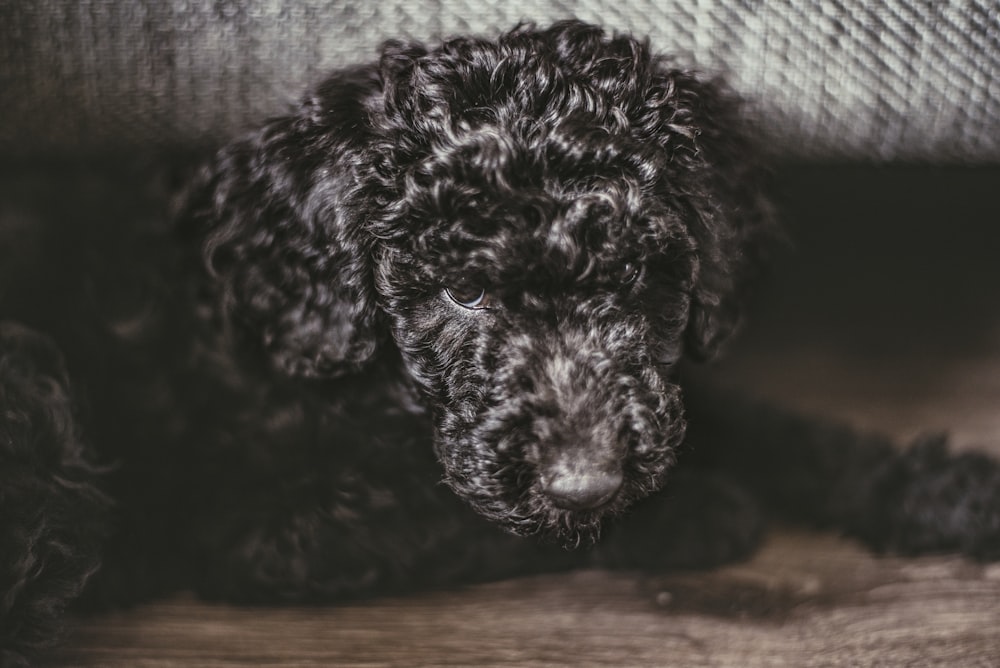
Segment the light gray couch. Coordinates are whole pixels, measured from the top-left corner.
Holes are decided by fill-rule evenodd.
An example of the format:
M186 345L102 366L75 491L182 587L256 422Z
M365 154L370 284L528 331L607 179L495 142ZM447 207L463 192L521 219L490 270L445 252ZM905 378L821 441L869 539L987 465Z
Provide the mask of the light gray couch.
M617 30L649 35L657 49L677 54L682 62L713 72L726 72L735 87L749 98L779 156L795 160L850 160L984 163L1000 161L1000 3L994 0L610 0L384 0L380 2L341 0L3 0L0 4L0 155L200 144L228 136L279 110L331 67L371 59L382 39L404 37L423 39L469 32L491 34L526 18L541 24L573 15Z

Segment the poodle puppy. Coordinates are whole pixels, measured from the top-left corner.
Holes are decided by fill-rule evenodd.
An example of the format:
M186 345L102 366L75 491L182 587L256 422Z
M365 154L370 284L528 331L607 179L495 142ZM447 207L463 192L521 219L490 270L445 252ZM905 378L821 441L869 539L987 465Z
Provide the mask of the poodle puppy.
M722 85L678 68L641 41L570 20L545 29L522 25L495 39L457 38L435 46L389 41L377 62L334 72L293 109L219 151L192 183L172 223L108 217L41 233L43 254L15 279L38 290L0 292L6 323L0 330L0 654L11 665L52 641L66 606L121 604L187 586L210 598L242 602L319 602L585 565L652 569L719 564L751 552L768 514L841 529L877 548L906 552L951 549L984 559L1000 556L1000 467L981 455L951 456L939 442L899 451L883 439L797 418L701 390L677 369L681 361L712 357L738 324L743 293L761 264L772 224L756 150L735 98Z

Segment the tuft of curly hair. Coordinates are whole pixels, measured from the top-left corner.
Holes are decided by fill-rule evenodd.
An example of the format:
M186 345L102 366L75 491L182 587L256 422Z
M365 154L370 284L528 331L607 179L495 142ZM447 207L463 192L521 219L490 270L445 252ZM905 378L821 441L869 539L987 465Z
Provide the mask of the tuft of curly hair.
M175 221L142 225L110 216L45 237L57 240L37 266L58 267L59 278L29 276L46 294L28 300L0 293L4 312L48 333L67 357L64 370L46 336L11 324L0 338L0 629L6 656L20 657L44 645L65 606L87 585L81 601L92 606L127 602L185 586L205 596L240 602L328 601L584 565L655 568L715 565L752 551L768 513L852 532L879 549L919 551L949 548L984 558L1000 557L1000 468L994 460L959 458L923 446L904 456L883 440L707 394L698 407L699 388L677 370L681 361L711 358L737 328L745 291L759 270L773 226L761 161L738 101L721 83L679 68L639 40L570 20L542 29L524 24L494 39L459 37L435 46L390 41L377 62L334 72L284 115L222 148L194 178ZM86 408L81 430L69 399L70 377ZM937 511L916 510L929 483Z
M110 501L93 482L98 470L80 437L68 389L68 378L62 356L51 341L15 324L0 322L0 462L0 620L0 663L4 666L20 663L17 653L23 648L45 648L60 630L60 621L69 601L79 596L86 581L100 567L99 548L108 533L107 521Z

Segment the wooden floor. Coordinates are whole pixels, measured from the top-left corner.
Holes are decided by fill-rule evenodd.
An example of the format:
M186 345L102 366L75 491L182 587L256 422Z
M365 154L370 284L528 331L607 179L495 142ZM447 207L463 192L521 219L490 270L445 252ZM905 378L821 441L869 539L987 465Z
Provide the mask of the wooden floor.
M1000 565L980 566L956 558L874 559L851 544L828 535L778 532L751 562L708 573L653 577L590 571L507 581L468 589L333 608L246 609L201 604L186 596L146 606L140 610L81 621L70 644L51 665L168 668L178 666L680 666L997 666L1000 658Z
M206 605L184 595L121 613L79 620L67 645L53 656L48 666L170 667L183 666L794 666L1000 666L1000 564L977 564L952 556L905 559L873 556L837 536L777 528L752 561L709 572L654 576L590 571L531 578L344 607L256 609ZM959 174L943 189L932 172L887 176L875 170L842 173L832 170L787 174L783 181L797 254L784 259L742 344L710 372L721 381L813 413L837 417L862 427L885 431L904 441L921 432L949 429L958 448L981 448L1000 456L1000 241L996 172Z

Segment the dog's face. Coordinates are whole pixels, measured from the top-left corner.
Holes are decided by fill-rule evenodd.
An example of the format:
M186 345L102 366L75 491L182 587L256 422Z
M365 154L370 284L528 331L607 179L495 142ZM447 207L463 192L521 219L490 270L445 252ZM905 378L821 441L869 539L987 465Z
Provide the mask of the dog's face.
M639 143L625 136L600 141L585 122L574 128L533 126L527 134L496 124L468 128L412 169L424 178L407 192L405 233L379 247L376 273L384 310L408 372L422 389L435 421L435 443L448 485L483 514L516 533L547 533L571 542L593 537L603 519L659 487L684 431L679 388L670 382L669 371L681 354L697 263L694 244L679 213L651 194L640 164L644 151Z
M555 534L573 542L597 530L600 520L659 487L684 431L679 388L670 382L669 369L678 359L690 302L683 281L670 274L681 264L691 265L681 239L675 257L662 253L630 253L610 242L609 235L623 240L663 221L625 219L592 192L555 205L544 219L523 212L504 216L495 235L486 235L463 249L471 260L456 266L415 258L396 248L386 252L384 276L393 278L390 315L393 333L409 373L423 389L436 424L435 443L448 485L483 514L515 532ZM523 244L513 254L505 243L512 227Z
M553 535L573 543L596 536L601 520L661 486L684 431L680 392L669 371L682 354L705 358L735 325L737 289L752 258L751 243L768 216L737 126L733 103L718 87L668 67L641 43L572 21L544 31L520 28L494 41L458 39L431 50L417 44L387 44L379 65L336 74L307 99L298 115L282 119L220 153L193 218L209 224L201 248L225 310L250 333L277 368L288 374L317 377L360 373L379 354L399 354L435 422L435 445L448 485L480 512L515 533Z

